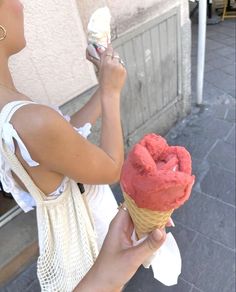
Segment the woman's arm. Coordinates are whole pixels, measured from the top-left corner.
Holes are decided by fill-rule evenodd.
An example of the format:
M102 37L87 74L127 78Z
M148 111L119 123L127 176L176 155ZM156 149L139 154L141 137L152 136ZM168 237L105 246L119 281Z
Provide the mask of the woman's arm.
M101 114L101 97L100 88L98 88L87 103L78 111L71 116L71 120L70 121L71 125L78 128L83 126L86 123L96 124L95 123L100 116Z
M125 82L126 74L125 70L116 58L112 58L113 50L110 46L102 57L101 60L100 78L102 117L101 143L99 147L91 143L76 132L70 124L56 111L46 106L35 104L29 105L18 110L14 118L14 126L21 137L30 153L32 158L48 171L54 172L71 178L76 181L87 184L111 184L118 181L124 157L123 148L123 140L120 117L120 93Z

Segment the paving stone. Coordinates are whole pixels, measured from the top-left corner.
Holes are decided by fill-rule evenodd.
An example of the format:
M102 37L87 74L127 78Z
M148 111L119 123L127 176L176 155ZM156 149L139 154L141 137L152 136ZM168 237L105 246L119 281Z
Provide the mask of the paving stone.
M217 97L221 96L225 94L225 92L214 85L213 84L206 81L204 81L204 89L203 87L204 93L204 100L210 100L211 102L211 104L215 104L217 99Z
M221 243L230 248L234 249L235 245L235 207L227 205L212 198L198 192L193 191L189 200L180 208L175 211L173 217L174 221L178 222L215 240L216 241Z
M235 53L234 49L228 46L223 47L225 48L221 48L217 50L217 54L219 54L221 56L225 57L234 55Z
M235 122L235 107L230 109L229 110L226 116L226 120L232 122L236 123Z
M231 130L233 127L233 123L223 120L215 119L210 116L202 119L198 119L194 121L183 130L183 135L190 133L204 136L207 138L212 138L214 139L223 138L228 135Z
M181 137L179 137L175 139L173 144L171 145L177 145L185 147L195 159L203 159L207 154L210 149L211 149L215 142L215 139L211 138L207 138L202 136L195 133L191 133L191 131L189 131L189 133L182 134Z
M213 63L213 61L218 59L219 57L219 56L216 52L216 50L208 50L205 54L205 62L209 62L210 60L214 60L210 63Z
M205 105L209 105L224 104L233 104L235 100L231 95L227 93L223 93L222 95L214 95L207 93L209 92L204 92L204 94L203 101ZM214 85L213 86L216 88Z
M235 205L235 174L219 167L212 163L209 169L209 170L203 179L202 178L200 189L205 193L220 199L221 200L232 205Z
M156 291L161 292L190 292L192 287L192 286L181 279L179 281L177 285L169 287L165 286L158 281L153 277L153 272L149 269L140 268L134 277L133 277L124 290L124 292L152 292Z
M225 142L223 141L218 141L214 148L212 149L207 158L207 160L211 162L224 169L227 169L232 172L235 173L235 150L233 145Z
M221 26L221 25L217 28L217 32L218 32L227 37L229 37L234 38L235 36L235 27L227 26Z
M221 70L228 74L233 75L231 76L235 77L235 64L230 64L226 66L221 68Z
M195 182L193 186L193 190L197 190L195 191L201 192L201 183L204 178L208 172L210 168L210 164L208 161L204 160L197 160L198 161L198 165L196 167L195 163L196 159L193 156L192 158L192 165L193 163L192 170L192 174L195 175Z
M41 292L41 288L39 284L38 280L36 280L32 282L30 286L29 286L27 290L24 291L26 292Z
M235 37L230 37L226 39L222 39L218 40L218 42L223 44L224 45L232 48L235 49Z
M211 50L214 51L214 50L222 48L223 46L222 44L218 42L218 38L217 41L213 40L208 37L207 36L206 42L206 46L209 51Z
M224 40L229 38L229 35L226 35L221 33L217 30L218 31L208 31L206 35L207 39L207 40L211 40L217 43L216 47L215 49L214 42L213 45L209 48L213 50L216 49L217 49L220 50L221 46L223 47L225 43L224 44ZM217 39L217 42L216 41ZM208 44L207 45L208 47Z
M193 157L192 160L192 172L197 178L199 173L200 169L200 166L202 162L202 161Z
M220 104L221 105L218 105L214 106L214 118L221 119L225 119L226 115L228 111L228 106Z
M208 63L205 63L204 71L206 72L210 71L214 69L214 67Z
M215 52L214 56L213 53L210 53L208 59L206 54L206 62L213 67L217 69L221 69L221 68L226 66L232 64L232 62L231 58L226 57L222 56L220 56L217 54Z
M0 292L13 292L11 291L10 291L8 287L0 287Z
M235 253L232 251L214 242L199 234L197 238L193 242L190 248L184 253L183 258L183 270L182 277L189 282L192 283L201 290L205 292L233 292L227 289L232 286L233 281L234 283L235 269Z
M203 292L203 291L197 288L198 287L193 287L191 291L192 292Z
M204 128L203 126L203 131L202 135L206 136L207 137L218 138L220 139L228 135L230 131L231 131L233 127L233 123L225 120L223 120L212 118L207 125L206 124Z
M234 77L230 76L232 75L227 74L221 70L217 69L205 73L205 80L206 80L214 85L218 88L232 95L233 96L235 96L235 82ZM221 64L221 68L222 67L228 64ZM213 63L212 65L214 66ZM221 60L220 58L219 60Z
M207 32L208 31L218 32L217 31L218 27L217 29L215 25L208 25L206 28ZM198 27L198 18L196 24Z
M224 21L219 24L223 27L228 27L233 29L234 27L235 29L235 19L227 19L227 21Z
M231 278L231 282L230 280L228 284L227 284L222 292L235 292L236 290L235 276L232 280Z
M236 139L235 134L236 131L235 126L233 128L226 139L226 142L231 144L235 146Z
M41 291L40 287L36 274L36 263L33 263L23 272L10 283L7 285L6 292L10 292L14 291L21 292L39 292Z

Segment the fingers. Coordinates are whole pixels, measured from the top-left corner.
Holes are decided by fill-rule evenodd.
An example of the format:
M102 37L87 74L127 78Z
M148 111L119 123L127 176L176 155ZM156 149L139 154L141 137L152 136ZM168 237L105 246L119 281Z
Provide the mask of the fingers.
M149 249L152 252L156 251L159 247L160 248L164 241L165 241L166 235L165 231L160 229L157 229L153 231L144 242L144 247ZM146 243L146 247L145 245Z
M156 229L139 245L135 247L134 247L136 254L136 255L141 261L143 260L144 261L149 257L158 249L159 249L164 242L166 238L166 234L164 230L158 229Z
M86 50L86 56L87 60L88 60L94 64L98 69L100 65L100 60L95 57L94 57L91 55L90 54L88 50Z
M113 220L113 224L115 224L118 229L122 230L124 226L128 225L126 224L130 225L132 221L130 216L128 212L129 211L124 210L123 208L119 208L119 210L117 214Z
M101 54L101 58L103 62L107 59L107 60L112 59L113 55L113 49L111 44L109 44L106 50Z
M101 59L101 55L105 52L106 48L106 47L100 45L96 47L96 49Z
M114 51L114 50L111 44L109 44L107 48L104 52L101 53L101 57L102 59L107 61L112 60L112 64L113 63L117 65L121 64L122 66L121 62L121 58L120 58L118 53Z
M108 54L114 55L113 54L113 50L114 52L112 45L113 44L108 44L107 48L105 52Z
M106 62L112 60L112 63L117 65L121 64L124 68L124 63L119 56L119 54L113 50L112 46L110 43L107 48L104 47L100 45L94 45L90 44L87 46L86 53L86 58L91 62L99 69L101 62L101 60L103 64L105 59Z

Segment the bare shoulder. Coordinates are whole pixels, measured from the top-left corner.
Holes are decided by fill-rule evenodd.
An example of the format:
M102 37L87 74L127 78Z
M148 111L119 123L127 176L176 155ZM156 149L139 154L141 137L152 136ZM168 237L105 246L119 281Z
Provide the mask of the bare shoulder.
M64 119L57 111L50 107L45 105L37 104L29 104L26 106L24 106L17 110L12 119L12 124L13 122L14 126L20 130L24 129L25 130L46 130L48 129L50 125L54 124L54 122L59 121L65 120Z
M13 116L11 122L16 130L26 139L32 139L36 136L41 136L42 139L44 135L46 139L47 135L58 135L61 131L66 129L69 130L73 129L71 125L65 119L61 114L54 109L50 107L45 105L35 104L31 104L21 107Z
M26 146L33 156L38 161L41 159L42 153L46 153L45 148L47 149L52 144L57 142L60 138L60 136L66 137L69 133L74 132L72 127L57 111L50 107L45 105L35 104L30 104L19 109L14 115L11 122L18 133L24 142Z

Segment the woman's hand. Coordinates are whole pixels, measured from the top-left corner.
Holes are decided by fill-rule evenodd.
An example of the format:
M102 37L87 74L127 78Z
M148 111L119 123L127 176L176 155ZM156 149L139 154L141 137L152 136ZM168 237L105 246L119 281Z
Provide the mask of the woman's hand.
M80 292L84 291L88 292L92 291L103 292L109 292L120 291L123 287L135 273L141 264L147 259L164 243L166 236L165 230L154 230L142 243L137 246L133 246L131 238L134 227L128 212L121 209L113 220L110 225L109 231L105 240L101 251L94 265L78 286L75 291Z
M101 48L97 48L96 51L101 59L99 60L90 55L88 50L86 50L86 55L87 59L95 65L98 71L98 77L101 89L105 95L116 94L120 94L125 82L126 76L126 71L124 67L121 63L119 55L115 52L110 44L109 44L107 49Z
M101 90L105 96L110 95L114 93L119 95L125 83L126 77L126 71L125 67L121 64L119 55L114 51L111 45L108 45L108 47L101 55L101 62L99 76L99 81Z

